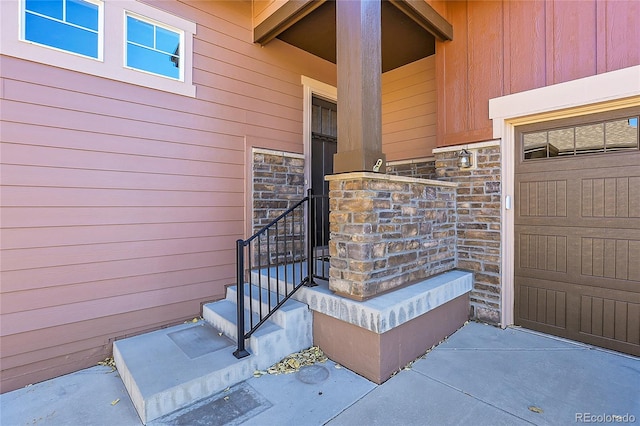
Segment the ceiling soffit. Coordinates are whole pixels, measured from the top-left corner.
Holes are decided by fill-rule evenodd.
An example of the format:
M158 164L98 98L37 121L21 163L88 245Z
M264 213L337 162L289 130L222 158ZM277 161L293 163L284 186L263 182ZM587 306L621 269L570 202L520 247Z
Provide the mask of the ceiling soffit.
M453 34L451 25L422 0L382 0L382 72L386 72L434 54L436 38L443 40L451 39ZM335 0L290 0L269 18L255 29L255 41L263 44L276 37L283 41L331 62L336 63L336 23ZM430 23L436 22L437 28Z

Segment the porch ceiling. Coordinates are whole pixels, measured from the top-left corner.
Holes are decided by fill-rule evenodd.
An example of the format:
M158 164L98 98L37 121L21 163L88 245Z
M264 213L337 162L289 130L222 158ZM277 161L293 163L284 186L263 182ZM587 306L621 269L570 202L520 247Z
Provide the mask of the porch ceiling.
M382 1L381 17L382 35L382 72L386 72L429 56L435 53L435 37L389 1ZM278 35L277 38L326 60L336 63L336 12L334 0L328 0Z

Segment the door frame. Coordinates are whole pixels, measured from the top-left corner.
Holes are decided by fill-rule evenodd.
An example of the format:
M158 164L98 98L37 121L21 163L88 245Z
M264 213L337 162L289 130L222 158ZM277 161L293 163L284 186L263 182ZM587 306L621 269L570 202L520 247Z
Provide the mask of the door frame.
M314 95L328 100L337 103L337 88L333 86L305 76L301 76L301 82L303 86L303 139L305 164L304 167L304 184L305 190L309 188L311 180L311 162L312 124L312 99Z
M501 239L501 326L505 327L514 324L514 294L515 290L514 269L515 230L513 205L515 189L515 156L517 145L515 134L515 127L522 125L620 109L640 106L640 65L588 77L491 99L489 101L489 117L493 122L493 137L501 140L501 180L502 192L501 215L502 224Z

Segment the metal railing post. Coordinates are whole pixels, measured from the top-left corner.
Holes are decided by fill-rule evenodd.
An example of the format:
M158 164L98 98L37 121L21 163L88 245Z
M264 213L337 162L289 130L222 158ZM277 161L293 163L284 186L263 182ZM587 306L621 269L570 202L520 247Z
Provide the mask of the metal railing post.
M245 348L245 341L244 337L245 333L244 328L244 241L240 238L236 243L236 262L237 268L236 273L237 277L236 281L237 287L236 291L237 295L237 350L232 354L239 359L248 356L249 352Z
M315 237L314 232L314 222L315 202L313 196L313 191L311 187L307 191L308 204L307 209L307 279L306 286L315 286L314 277L315 262L314 249L314 241Z

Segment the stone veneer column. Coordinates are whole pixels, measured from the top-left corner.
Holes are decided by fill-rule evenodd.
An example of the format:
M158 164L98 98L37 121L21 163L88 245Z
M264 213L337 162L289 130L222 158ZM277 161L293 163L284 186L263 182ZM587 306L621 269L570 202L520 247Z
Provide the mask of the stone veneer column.
M330 273L329 288L340 295L358 300L363 300L404 285L410 284L455 267L456 210L455 193L455 183L363 172L338 174L325 177L330 183Z
M457 194L458 221L457 232L457 250L458 258L457 267L474 272L474 283L470 297L472 317L487 322L496 324L500 322L501 281L500 276L501 252L501 154L498 140L467 145L469 150L475 151L476 165L471 169L460 169L457 165L457 153L462 147L437 148L434 152L436 159L436 171L438 178L458 183Z
M252 181L252 224L253 232L257 232L281 214L305 197L304 178L304 156L300 154L255 148L253 150ZM258 253L254 252L254 261L260 261L264 266L280 259L292 259L293 252L302 253L304 249L303 242L303 234L304 230L297 221L289 221L287 229L280 228L280 232L290 236L300 236L293 239L295 246L284 249L278 246L278 252L270 251L266 247L276 248L275 233L269 234L269 238L261 239L261 258L258 260Z

